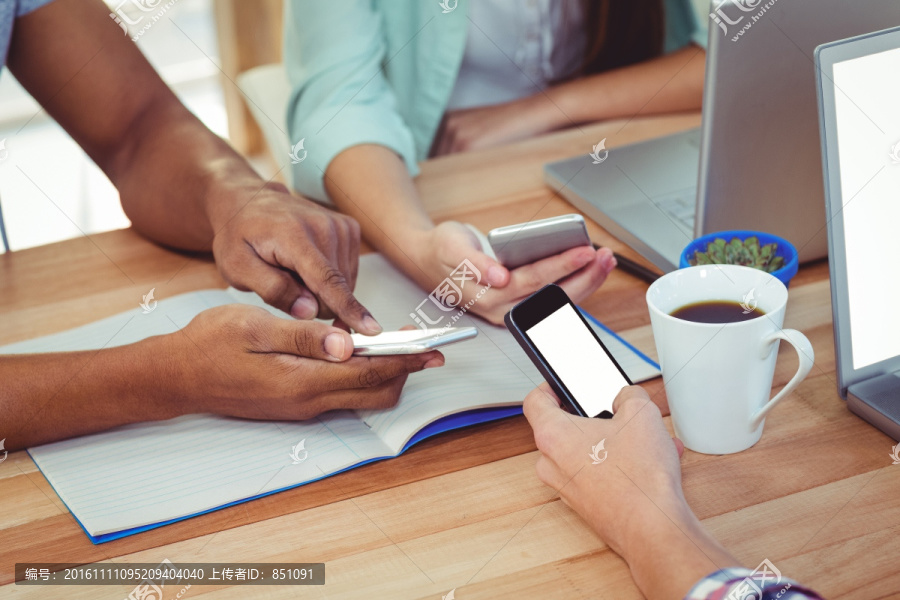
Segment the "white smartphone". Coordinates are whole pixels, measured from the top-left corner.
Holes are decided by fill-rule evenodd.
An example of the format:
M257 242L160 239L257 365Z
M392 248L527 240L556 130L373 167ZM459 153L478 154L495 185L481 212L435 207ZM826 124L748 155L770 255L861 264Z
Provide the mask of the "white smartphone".
M498 228L489 231L488 241L500 263L510 270L563 252L576 247L592 245L583 217L577 213Z
M367 336L360 334L352 334L351 338L354 344L354 356L376 356L424 353L447 345L476 337L478 330L474 327L461 327L458 328L434 329L384 332L374 336Z

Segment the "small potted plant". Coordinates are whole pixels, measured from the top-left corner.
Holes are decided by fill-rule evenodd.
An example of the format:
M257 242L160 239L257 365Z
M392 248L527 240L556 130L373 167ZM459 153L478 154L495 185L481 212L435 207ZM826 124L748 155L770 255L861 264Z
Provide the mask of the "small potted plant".
M731 264L747 266L759 269L771 274L788 286L790 281L797 272L799 263L797 251L791 243L780 237L768 233L740 230L734 230L708 234L693 241L682 252L679 268L708 264Z

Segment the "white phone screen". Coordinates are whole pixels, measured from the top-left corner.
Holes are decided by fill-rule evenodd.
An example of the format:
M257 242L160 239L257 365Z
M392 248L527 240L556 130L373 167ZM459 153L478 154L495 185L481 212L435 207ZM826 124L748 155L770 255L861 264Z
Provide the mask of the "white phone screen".
M564 305L525 332L548 364L588 416L594 417L606 410L611 412L614 399L622 388L630 385L570 304Z

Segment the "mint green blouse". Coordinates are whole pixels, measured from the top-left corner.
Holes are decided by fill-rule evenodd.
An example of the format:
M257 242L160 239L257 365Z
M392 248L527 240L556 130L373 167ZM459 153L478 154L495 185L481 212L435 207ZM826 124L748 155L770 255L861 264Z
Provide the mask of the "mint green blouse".
M296 191L314 199L327 200L323 182L324 173L331 161L343 151L358 144L378 144L391 149L403 159L413 177L419 173L417 162L425 159L455 84L466 44L468 0L339 0L288 0L285 4L285 42L284 61L291 90L287 111L288 133L293 145L303 139L306 158L292 165ZM673 51L693 42L705 48L707 27L705 15L699 9L705 0L665 0L666 16L665 52Z

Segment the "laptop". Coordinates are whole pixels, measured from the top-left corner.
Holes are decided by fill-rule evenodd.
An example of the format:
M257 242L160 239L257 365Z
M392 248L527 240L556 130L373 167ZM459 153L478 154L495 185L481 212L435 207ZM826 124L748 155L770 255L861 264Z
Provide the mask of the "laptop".
M822 45L815 52L820 114L833 315L839 396L847 400L849 409L900 442L900 281L895 240L900 222L900 49L900 26L889 30Z
M580 210L666 273L677 268L682 250L693 239L707 233L732 229L754 229L778 235L791 241L803 262L826 256L827 248L813 63L813 51L820 44L900 25L900 2L892 0L779 0L774 3L721 0L712 3L701 128L625 147L613 147L600 163L587 154L545 166L545 181Z

